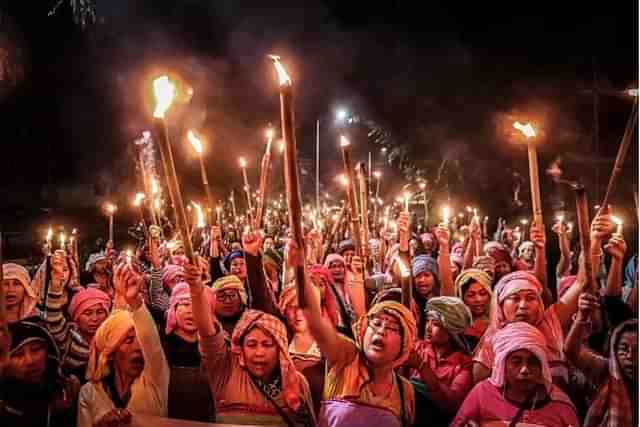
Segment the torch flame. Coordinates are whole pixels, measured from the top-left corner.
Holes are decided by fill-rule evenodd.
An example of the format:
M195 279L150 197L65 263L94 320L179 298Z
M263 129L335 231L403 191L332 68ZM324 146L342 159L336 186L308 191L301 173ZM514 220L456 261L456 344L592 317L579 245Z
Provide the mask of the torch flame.
M52 238L53 232L52 228L50 227L48 230L46 237L46 239L49 243L50 242Z
M200 140L195 134L192 130L188 130L187 137L190 142L194 148L194 149L198 154L202 154L203 148L202 144Z
M380 171L374 171L373 174L376 179L380 179L381 175L382 175Z
M145 194L140 192L137 192L133 201L133 206L137 207L140 206L145 197Z
M202 208L198 203L194 202L192 202L192 203L196 210L196 218L197 216L196 227L199 228L203 228L206 226L204 214Z
M637 88L631 88L633 89L628 89L626 92L628 96L637 97L639 96L639 89Z
M268 127L266 131L266 137L268 141L269 141L273 140L275 133L274 129L272 127Z
M64 246L66 242L66 236L64 232L63 232L61 233L60 234L60 243L61 247L65 247Z
M340 146L342 147L346 147L350 145L350 141L343 135L341 135L340 138Z
M277 72L280 86L291 85L291 80L286 71L286 70L280 61L280 57L276 55L269 55L269 57L273 62Z
M347 176L344 174L339 174L337 178L340 183L344 186L347 187L349 182Z
M523 133L527 139L532 138L536 136L535 130L533 128L530 123L524 124L519 123L521 122L516 121L513 125L513 127Z
M153 82L154 95L156 99L156 106L153 115L157 118L164 118L165 113L170 107L176 96L176 89L175 84L171 82L167 76L165 75L156 78Z
M449 221L450 213L450 209L448 206L444 206L442 210L443 216L443 221L446 225Z
M107 203L106 205L106 209L107 211L110 215L114 214L117 209L117 206L111 203Z
M246 166L246 162L244 158L242 157L239 158L239 163L241 168L245 168Z
M158 183L154 176L151 179L151 193L154 195L158 194L160 192L160 188Z

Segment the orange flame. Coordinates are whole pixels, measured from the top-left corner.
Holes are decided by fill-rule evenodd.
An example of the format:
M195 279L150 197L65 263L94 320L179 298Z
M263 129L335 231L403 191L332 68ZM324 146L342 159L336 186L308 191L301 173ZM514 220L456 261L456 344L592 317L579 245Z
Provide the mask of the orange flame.
M138 193L136 193L136 194L133 201L133 206L137 207L141 205L142 200L144 200L145 196L145 194L140 192Z
M164 118L165 113L170 107L176 96L176 89L175 84L171 82L167 76L165 75L156 78L153 82L154 95L156 99L156 107L153 114L155 118Z
M196 219L197 217L196 226L198 228L204 228L206 225L204 214L201 206L197 203L192 201L192 203L196 210Z
M269 55L269 57L273 62L277 72L280 86L290 85L292 84L291 80L286 71L286 70L280 61L280 57L275 55Z
M338 181L344 186L348 186L349 181L346 175L345 174L341 174L337 176Z
M245 168L247 164L246 163L245 159L242 157L239 158L239 163L241 168Z
M536 136L535 130L533 128L530 123L524 124L519 123L521 122L516 121L513 125L513 127L523 133L527 139L532 138Z
M202 144L200 140L195 134L193 130L189 130L187 134L187 138L194 148L194 149L198 154L202 154L203 148Z
M350 145L350 141L343 135L341 135L340 138L340 146L342 147L346 147Z
M46 237L46 241L50 243L53 235L53 231L51 227L48 230Z

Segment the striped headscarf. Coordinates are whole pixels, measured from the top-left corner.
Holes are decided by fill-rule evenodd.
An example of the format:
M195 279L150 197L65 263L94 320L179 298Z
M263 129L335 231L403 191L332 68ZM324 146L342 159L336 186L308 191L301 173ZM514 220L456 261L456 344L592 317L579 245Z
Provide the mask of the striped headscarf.
M471 325L472 317L471 312L461 299L453 297L444 296L432 298L428 301L425 311L428 319L434 319L441 323L461 350L468 352L470 351L469 345L465 340L463 334L466 328Z
M212 286L212 290L216 293L223 290L230 290L230 289L238 291L240 297L243 304L247 306L247 293L244 285L238 277L234 275L228 275L220 278L215 281Z
M544 336L536 327L524 322L515 322L507 325L495 334L493 338L493 348L495 356L491 376L489 380L493 385L499 388L505 387L506 375L505 371L507 358L512 353L519 350L527 350L534 354L540 362L542 367L542 381L549 395L552 390L552 378L547 357L546 344L546 340Z
M129 331L135 327L130 311L120 310L111 314L99 327L90 345L90 351L86 374L87 380L95 383L100 381L109 375L110 371L110 358L126 337Z
M486 255L484 255L475 257L472 266L473 268L482 270L489 276L492 283L495 277L495 267L496 263L495 259L491 257Z
M587 413L584 424L585 427L615 427L630 426L633 424L632 419L632 401L627 390L623 371L618 361L616 354L616 347L623 333L630 331L638 332L638 319L631 319L624 322L615 328L612 334L609 344L609 356L608 360L609 374L607 381L601 386L595 399L591 405Z
M6 263L2 265L3 277L4 280L17 280L23 287L25 291L22 303L19 312L19 319L32 315L38 301L38 297L36 291L32 286L28 271L23 266L13 263Z
M528 272L522 271L518 271L508 274L501 278L494 290L492 301L491 313L490 317L491 321L491 326L499 328L503 326L507 322L502 308L502 304L507 297L524 290L530 290L535 293L539 301L539 310L537 318L532 322L534 326L542 321L544 313L544 305L542 299L543 288L536 276Z
M78 318L84 310L96 304L100 304L108 314L111 306L111 298L104 292L98 289L92 288L88 288L80 291L75 294L72 299L68 309L69 314L72 321L77 322Z
M184 269L182 266L173 264L167 264L162 271L162 282L165 288L168 289L170 288L166 285L170 282L175 281L178 276L184 276Z
M383 313L392 316L398 321L401 326L403 331L401 352L399 356L394 363L394 368L403 364L408 358L413 349L417 334L417 328L416 321L412 313L405 307L401 304L394 301L384 301L373 306L369 309L368 313L361 317L353 326L353 330L357 346L362 350L364 347L364 339L370 318L378 314Z
M474 282L478 283L483 288L492 296L493 292L491 285L491 279L489 275L482 270L475 268L469 268L471 269L466 269L461 272L456 279L454 284L457 297L462 300L464 299L464 292L469 288L465 289L464 288ZM490 302L489 311L481 318L488 319L489 317L491 303Z
M273 338L278 346L279 354L279 365L282 381L283 388L282 392L284 397L285 402L289 408L295 411L300 407L301 386L299 380L295 367L289 355L288 346L287 329L283 322L276 317L258 310L252 310L250 309L245 311L235 327L232 337L232 351L239 359L240 366L244 368L245 364L242 354L242 344L245 336L256 327Z

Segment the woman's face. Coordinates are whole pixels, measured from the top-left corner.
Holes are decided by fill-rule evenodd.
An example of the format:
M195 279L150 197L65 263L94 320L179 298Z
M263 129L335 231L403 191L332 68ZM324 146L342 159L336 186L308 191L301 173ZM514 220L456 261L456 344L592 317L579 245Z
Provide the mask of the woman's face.
M344 263L340 261L334 261L329 264L329 269L335 281L340 283L344 281L346 271L346 267Z
M184 281L184 273L180 272L173 277L169 280L165 280L164 284L166 288L170 291L179 283Z
M531 352L527 350L517 350L509 355L506 360L505 367L505 379L507 387L526 393L530 393L537 385L542 383L542 366L540 360Z
M238 277L243 282L247 275L246 263L244 258L239 257L233 259L230 264L230 273Z
M477 282L473 281L469 286L463 297L464 302L470 310L474 318L488 314L491 296L485 288Z
M190 333L195 332L196 328L194 321L191 301L185 301L176 305L176 316L177 324L178 328Z
M102 304L97 303L82 311L77 319L77 324L79 329L83 336L88 336L93 337L98 328L107 317L108 313Z
M21 305L24 299L25 289L22 285L19 280L15 279L6 279L1 282L4 287L6 302L6 307L11 308Z
M414 278L415 287L418 293L423 297L428 297L431 293L433 288L434 282L434 275L430 272L423 272L419 274Z
M502 303L502 308L506 322L514 322L521 321L526 322L534 326L539 317L540 310L542 309L538 295L533 290L522 290L508 296Z
M237 316L241 311L242 305L242 301L238 290L234 289L227 289L216 292L216 304L215 308L216 316L223 318L227 318Z
M402 344L402 329L401 325L395 317L384 313L379 313L369 319L363 342L364 352L367 359L373 366L381 367L392 364L400 355Z
M47 344L42 340L35 340L25 344L12 353L9 359L8 370L9 375L22 383L33 384L41 383L46 372L47 364Z
M308 330L308 324L303 312L298 306L292 304L287 307L286 314L287 322L291 330L295 333L306 333Z
M272 379L279 362L278 355L279 350L276 342L270 335L257 328L255 328L245 335L242 346L242 353L245 366L251 375L263 381L268 382Z
M435 346L442 346L446 345L449 341L450 336L448 332L441 322L435 319L428 319L427 322L425 332L425 340L429 342Z
M619 365L621 368L626 379L636 383L638 376L638 333L635 331L627 331L622 333L615 348L616 355Z
M137 338L136 332L134 328L131 328L123 341L118 347L114 353L113 358L114 367L121 373L131 378L137 378L143 371L145 362L141 347Z

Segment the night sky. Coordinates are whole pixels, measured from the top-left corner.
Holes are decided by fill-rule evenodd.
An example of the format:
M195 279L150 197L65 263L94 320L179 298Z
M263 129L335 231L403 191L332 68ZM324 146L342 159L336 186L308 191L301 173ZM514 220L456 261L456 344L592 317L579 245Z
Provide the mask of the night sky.
M106 196L125 203L135 188L131 143L150 124L149 79L158 71L169 70L179 75L195 89L193 100L173 113L172 133L178 170L187 194L201 194L197 164L183 138L186 127L196 126L208 136L210 148L207 157L214 193L223 198L233 180L240 187L236 158L242 154L256 167L264 145L263 132L268 123L280 124L276 78L266 55L273 52L281 55L295 82L298 143L303 157L313 157L316 119L321 119L322 181L327 192L337 189L332 180L338 169L337 134L333 118L336 107L344 106L355 115L374 121L410 148L410 158L431 176L444 157L457 162L455 196L473 202L496 217L499 213L522 214L510 207L513 171L525 176L522 199L528 201L526 152L504 133L512 118L528 118L542 123L539 152L541 170L560 155L567 175L581 178L593 192L597 165L602 195L632 103L624 96L605 94L599 97L599 154L593 151L593 96L588 92L596 81L601 90L616 91L638 86L638 2L604 2L593 8L561 9L561 2L507 3L498 2L232 1L140 1L112 0L97 1L97 22L82 29L73 22L68 1L51 17L46 16L55 1L2 1L0 5L0 46L7 54L0 89L4 154L0 159L2 221L6 228L24 232L24 217L44 225L40 209L48 209L49 215L71 215L84 209L99 215L98 205ZM614 202L633 207L631 182L637 182L637 145L633 143ZM545 211L573 201L544 176ZM366 140L366 129L354 128L356 156L363 161L368 151L380 151ZM400 189L401 181L385 181L388 192ZM385 176L400 177L392 165L386 168ZM258 169L249 172L257 184Z

